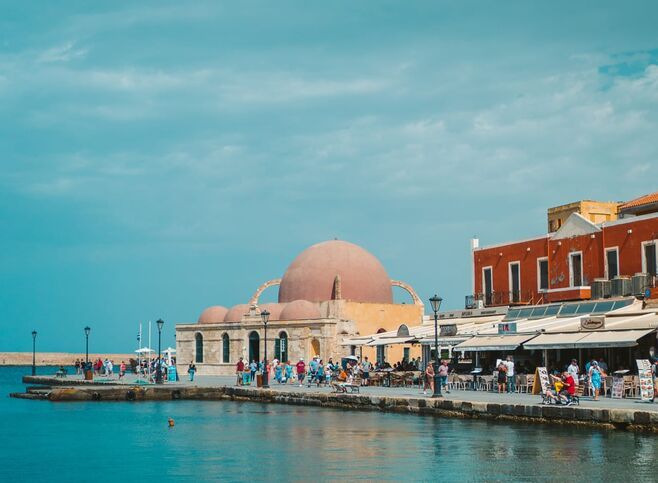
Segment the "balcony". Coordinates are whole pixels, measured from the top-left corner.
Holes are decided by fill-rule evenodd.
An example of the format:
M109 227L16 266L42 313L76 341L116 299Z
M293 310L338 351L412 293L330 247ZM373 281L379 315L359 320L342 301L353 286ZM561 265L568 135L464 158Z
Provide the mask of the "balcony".
M541 304L545 302L544 294L531 291L497 291L488 293L477 293L473 295L467 295L465 298L465 308L469 309L473 309L481 307L507 306Z

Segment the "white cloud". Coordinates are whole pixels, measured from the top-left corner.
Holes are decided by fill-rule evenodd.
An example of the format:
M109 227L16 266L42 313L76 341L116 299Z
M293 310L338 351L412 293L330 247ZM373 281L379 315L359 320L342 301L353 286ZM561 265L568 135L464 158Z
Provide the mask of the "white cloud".
M37 56L37 62L45 63L68 62L72 60L84 58L88 51L85 49L76 49L74 42L68 42L68 43L54 47L53 47L42 52Z

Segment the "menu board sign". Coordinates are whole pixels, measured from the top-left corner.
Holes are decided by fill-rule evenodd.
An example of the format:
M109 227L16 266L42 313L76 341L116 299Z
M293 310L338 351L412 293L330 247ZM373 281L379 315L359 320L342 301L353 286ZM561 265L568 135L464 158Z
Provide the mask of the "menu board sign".
M624 380L623 376L613 375L613 384L611 394L611 398L623 398Z
M537 367L535 373L532 391L532 395L543 394L551 388L551 384L548 372L546 367Z
M653 385L651 364L649 360L636 360L638 371L640 387L640 393L642 401L649 401L653 399L654 389Z

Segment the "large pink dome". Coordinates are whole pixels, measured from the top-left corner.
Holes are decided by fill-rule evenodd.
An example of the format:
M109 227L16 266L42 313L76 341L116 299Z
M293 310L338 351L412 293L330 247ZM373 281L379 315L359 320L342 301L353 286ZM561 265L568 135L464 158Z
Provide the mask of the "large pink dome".
M240 304L232 307L227 313L224 319L224 322L239 322L242 320L242 316L249 313L250 307L248 304Z
M202 324L206 323L219 323L223 322L228 311L227 307L219 306L212 306L205 309L200 316L197 322Z
M383 266L376 257L357 245L344 241L332 240L313 245L298 255L288 268L282 279L279 290L279 302L284 303L300 300L319 302L333 299L334 278L339 274L341 283L341 298L352 301L372 303L393 303L391 281Z
M320 311L316 303L314 303L304 300L296 300L285 305L285 307L280 316L282 321L303 320L312 320L321 318Z
M286 306L286 304L270 303L265 303L258 307L260 312L266 310L270 313L269 320L275 321L282 320L280 317L282 312Z

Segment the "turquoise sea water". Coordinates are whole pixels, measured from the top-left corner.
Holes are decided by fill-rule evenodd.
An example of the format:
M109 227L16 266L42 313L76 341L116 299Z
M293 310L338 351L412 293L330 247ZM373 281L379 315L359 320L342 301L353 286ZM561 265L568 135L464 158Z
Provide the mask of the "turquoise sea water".
M632 433L532 425L514 425L489 422L335 410L252 403L180 401L131 403L123 402L58 403L11 399L6 394L24 389L19 377L30 368L0 368L0 386L5 394L0 400L0 425L3 443L0 455L0 481L65 481L69 482L267 480L271 481L382 480L467 481L616 481L655 481L658 473L658 437ZM176 426L168 429L167 417L174 417Z

